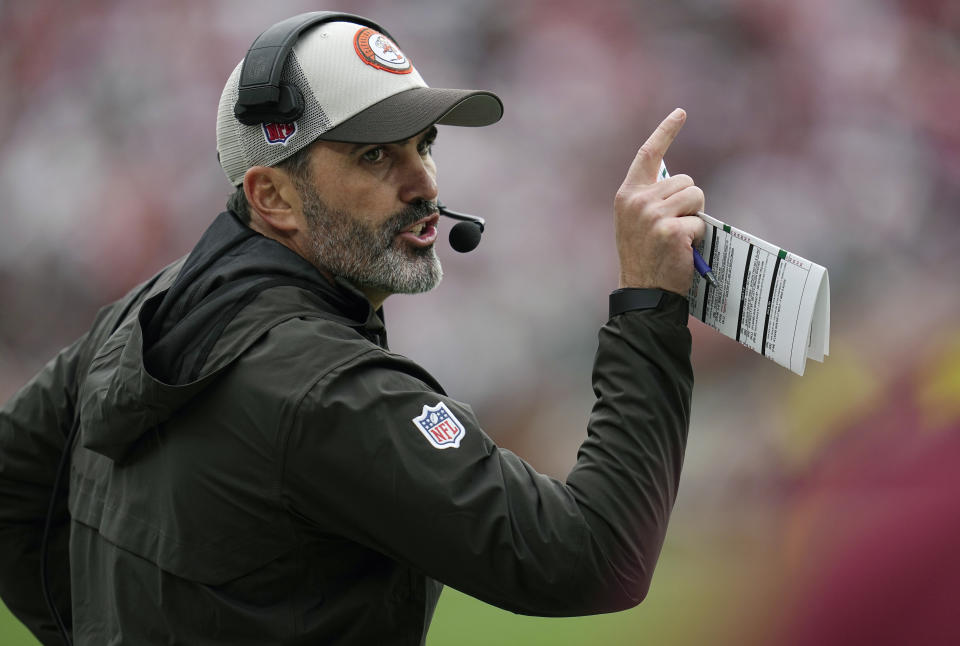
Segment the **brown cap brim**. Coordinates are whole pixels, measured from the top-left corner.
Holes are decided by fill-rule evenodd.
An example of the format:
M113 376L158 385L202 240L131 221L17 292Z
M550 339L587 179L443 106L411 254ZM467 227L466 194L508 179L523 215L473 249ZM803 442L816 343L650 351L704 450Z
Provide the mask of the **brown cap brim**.
M493 93L482 91L417 87L397 93L380 101L317 137L321 140L355 143L389 143L408 139L434 124L477 127L489 125L498 121L503 115L502 101Z

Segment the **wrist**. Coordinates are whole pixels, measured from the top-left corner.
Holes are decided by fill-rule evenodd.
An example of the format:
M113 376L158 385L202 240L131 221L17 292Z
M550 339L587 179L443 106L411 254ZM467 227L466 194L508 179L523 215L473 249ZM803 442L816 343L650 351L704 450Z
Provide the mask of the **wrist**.
M644 289L657 288L654 276L647 275L636 273L626 273L620 272L618 289Z

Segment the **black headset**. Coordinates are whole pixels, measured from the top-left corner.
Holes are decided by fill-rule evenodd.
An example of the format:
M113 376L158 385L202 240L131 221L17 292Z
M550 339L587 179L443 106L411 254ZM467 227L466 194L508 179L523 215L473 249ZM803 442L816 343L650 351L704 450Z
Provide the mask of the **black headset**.
M260 34L250 47L243 61L239 81L239 96L234 108L234 116L244 125L255 125L261 123L291 123L301 116L305 108L304 98L299 88L292 84L281 82L281 75L286 59L303 31L310 27L329 22L342 21L351 22L375 29L393 40L392 36L381 26L370 20L353 14L327 11L318 11L300 14L277 23Z

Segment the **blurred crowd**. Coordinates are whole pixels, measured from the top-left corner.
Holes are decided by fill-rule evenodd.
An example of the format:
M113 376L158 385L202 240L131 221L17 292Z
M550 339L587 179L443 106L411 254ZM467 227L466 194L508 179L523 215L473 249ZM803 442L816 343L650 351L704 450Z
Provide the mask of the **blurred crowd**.
M673 2L456 0L343 0L336 6L289 2L79 0L71 3L0 1L0 223L0 402L10 396L54 353L84 331L98 308L184 254L221 209L231 189L216 161L214 124L222 85L255 36L271 23L302 11L338 8L384 23L431 86L493 89L506 103L503 121L486 129L442 128L436 147L442 199L449 207L484 216L489 224L480 248L461 256L440 242L446 278L433 294L387 300L392 349L413 357L434 373L452 396L471 403L493 438L561 479L574 461L591 404L590 367L609 292L617 282L611 215L613 196L639 144L674 106L688 110L687 124L665 159L672 174L689 173L706 192L706 212L828 268L831 288L831 356L799 378L693 320L695 395L688 459L667 550L714 551L717 560L761 562L770 576L745 568L728 583L740 598L781 607L765 593L793 588L793 573L815 566L809 528L818 526L817 545L831 543L830 526L817 514L856 514L858 494L875 500L875 486L851 487L822 475L840 447L850 471L895 447L925 445L960 433L960 253L960 229L954 229L960 186L960 5L950 0L677 0Z

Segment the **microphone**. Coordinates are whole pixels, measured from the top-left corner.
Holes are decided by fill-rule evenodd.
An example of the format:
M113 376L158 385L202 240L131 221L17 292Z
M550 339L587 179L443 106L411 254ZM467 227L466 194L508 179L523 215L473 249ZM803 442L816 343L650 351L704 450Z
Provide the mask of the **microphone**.
M451 246L456 252L465 253L471 251L478 246L485 226L485 220L480 217L449 210L442 204L438 202L437 207L439 214L460 221L450 230L449 241Z

